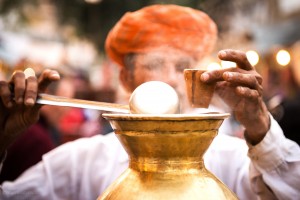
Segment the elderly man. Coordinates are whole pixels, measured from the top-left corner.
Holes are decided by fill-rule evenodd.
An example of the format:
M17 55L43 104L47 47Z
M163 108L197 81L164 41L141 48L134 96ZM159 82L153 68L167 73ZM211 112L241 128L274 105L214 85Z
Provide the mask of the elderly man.
M237 63L237 69L231 72L211 71L202 75L201 82L217 82L217 92L232 109L236 117L245 127L245 137L247 141L221 134L217 136L205 155L206 166L211 171L236 193L240 199L294 199L300 195L300 150L298 145L285 138L279 126L268 112L262 98L261 78L248 61L244 53L231 50L224 50L219 53L219 59L232 61ZM125 88L131 92L143 82L157 80L166 82L175 88L181 98L185 98L183 74L183 69L194 67L202 57L211 50L216 39L216 27L213 21L203 12L189 8L172 5L153 5L134 12L125 14L108 35L106 43L106 50L110 58L120 65L120 79ZM128 166L128 159L127 155L113 133L105 136L96 136L91 138L78 140L61 146L45 155L40 163L28 170L14 182L6 182L2 184L0 196L4 199L96 199ZM37 120L40 106L34 104L36 99L37 92L43 92L52 81L60 79L55 71L45 70L38 80L33 76L26 78L23 72L15 72L9 82L1 82L1 91L0 118L1 130L0 141L2 157L4 157L7 146L12 143L19 133ZM14 86L14 100L9 88L12 82Z

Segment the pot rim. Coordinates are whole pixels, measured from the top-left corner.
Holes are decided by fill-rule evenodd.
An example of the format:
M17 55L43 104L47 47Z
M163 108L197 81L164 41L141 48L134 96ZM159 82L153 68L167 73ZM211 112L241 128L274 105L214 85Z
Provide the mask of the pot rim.
M209 113L191 114L135 114L115 113L103 113L102 115L105 119L116 120L175 120L179 121L186 120L198 120L203 119L207 120L212 119L224 119L229 117L231 115L228 113L222 113L213 112Z

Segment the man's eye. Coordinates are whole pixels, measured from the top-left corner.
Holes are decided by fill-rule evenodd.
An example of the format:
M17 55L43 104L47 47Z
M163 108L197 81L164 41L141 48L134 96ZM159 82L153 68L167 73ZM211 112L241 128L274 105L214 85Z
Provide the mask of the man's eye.
M163 68L163 63L164 62L157 60L155 61L154 61L150 63L148 63L142 66L147 70L157 70Z
M153 64L149 64L147 65L143 65L143 68L146 70L155 70L157 67L157 65Z

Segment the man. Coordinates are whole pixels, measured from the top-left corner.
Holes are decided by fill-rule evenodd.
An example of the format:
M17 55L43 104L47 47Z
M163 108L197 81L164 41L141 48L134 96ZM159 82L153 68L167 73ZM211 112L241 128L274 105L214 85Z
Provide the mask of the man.
M219 59L236 62L238 67L232 72L210 71L202 75L201 82L217 82L217 92L232 109L236 117L245 128L245 137L249 145L243 140L223 135L218 135L204 156L206 166L242 199L254 199L258 197L265 199L293 199L300 195L300 150L298 145L285 138L279 126L268 112L262 98L261 77L249 63L244 53L232 50L224 50L219 53ZM106 43L106 50L110 58L120 65L120 81L128 91L132 91L141 83L152 80L158 80L166 82L175 88L181 97L185 97L183 76L182 69L194 67L206 52L211 50L216 38L216 26L206 14L193 9L172 5L153 5L132 13L127 13L116 25L109 34ZM7 182L2 184L0 196L4 199L95 199L128 167L128 157L113 133L105 136L100 135L87 139L81 139L61 146L45 155L42 162L27 171L14 182ZM0 121L1 127L0 144L2 157L8 145L12 143L19 133L37 120L40 106L34 104L38 92L43 92L52 81L60 79L55 71L45 70L38 80L33 76L26 78L23 72L15 72L10 82L1 82L0 92L2 100ZM13 100L9 85L14 85L14 98Z

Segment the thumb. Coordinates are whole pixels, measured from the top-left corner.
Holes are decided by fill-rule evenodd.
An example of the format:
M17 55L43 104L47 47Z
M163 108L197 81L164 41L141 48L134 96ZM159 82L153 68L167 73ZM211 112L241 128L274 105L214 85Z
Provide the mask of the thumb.
M47 69L43 71L39 78L38 83L38 91L41 92L45 92L48 86L54 81L58 81L60 78L60 76L58 72L54 70Z

